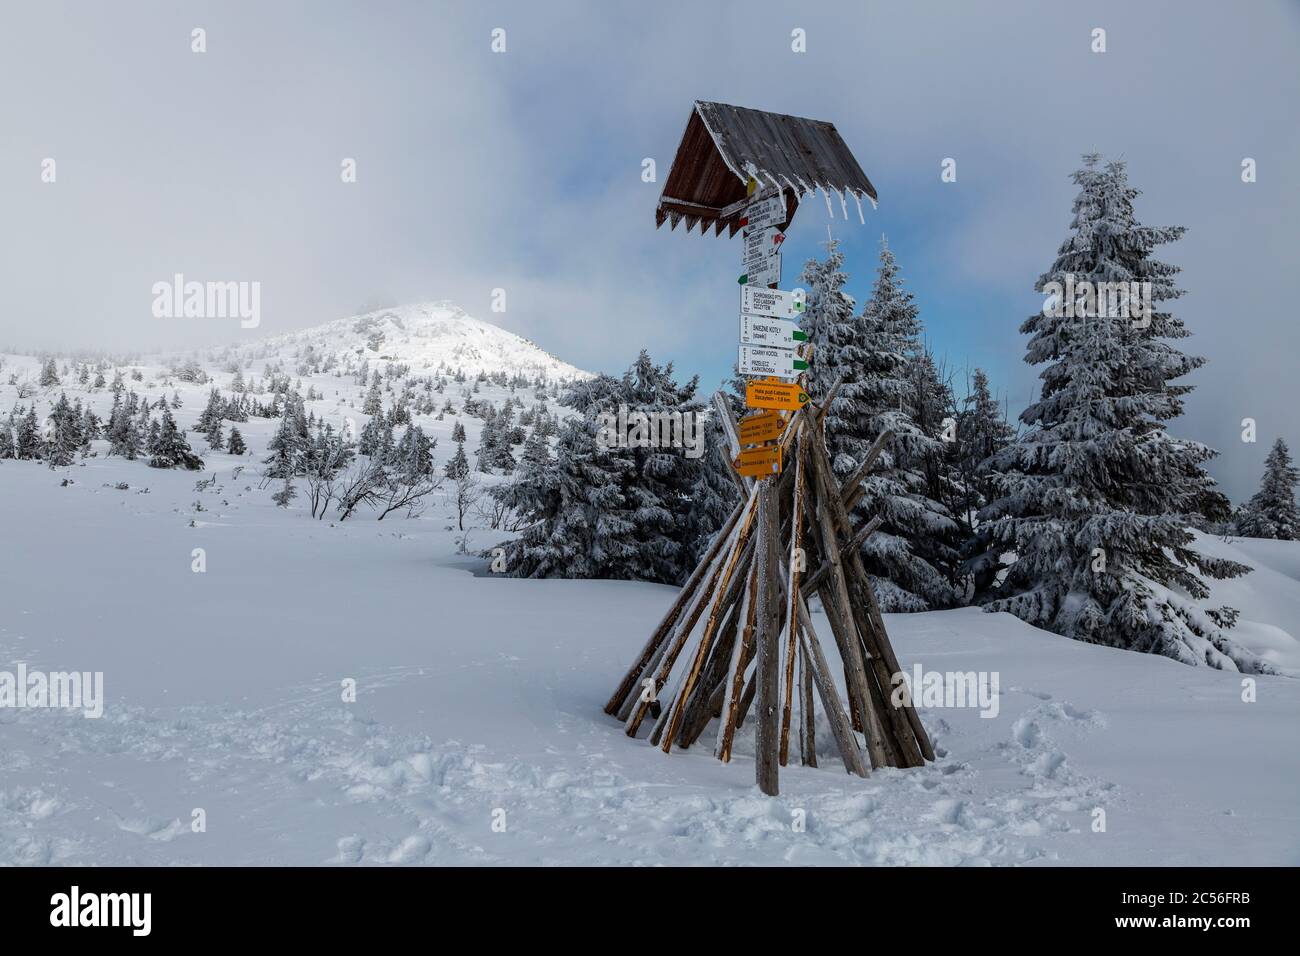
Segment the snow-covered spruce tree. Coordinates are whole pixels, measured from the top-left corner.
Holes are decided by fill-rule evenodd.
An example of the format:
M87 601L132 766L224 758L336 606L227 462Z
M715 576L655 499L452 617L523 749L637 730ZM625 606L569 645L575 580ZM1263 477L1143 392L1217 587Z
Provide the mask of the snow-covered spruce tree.
M701 438L704 454L696 470L696 476L690 492L690 506L686 514L686 540L690 543L692 567L702 559L735 506L740 500L740 493L730 475L729 446L713 413L703 420Z
M210 391L207 403L204 410L200 415L195 424L195 431L208 437L211 443L213 433L220 434L221 424L224 417L225 405L217 389L213 387Z
M927 435L914 419L915 403L914 363L923 351L920 342L921 325L911 293L904 290L893 253L882 238L880 269L872 293L860 316L852 317L852 301L843 292L842 253L830 242L826 261L809 263L801 279L809 288L807 309L802 324L814 348L809 387L814 398L823 398L837 380L841 384L826 419L827 442L836 474L844 480L858 467L870 446L886 428L895 433L865 483L865 493L856 511L859 522L880 515L883 524L862 546L863 559L883 611L919 611L953 606L960 598L952 580L957 560L957 525L945 505L929 496L925 461L942 459L945 450L937 435Z
M987 540L981 540L974 516L998 495L991 464L996 454L1009 445L1015 437L1002 409L992 395L987 375L983 369L975 368L969 392L957 417L957 441L954 454L961 485L961 497L953 509L965 540L962 552L966 557L962 572L970 579L976 601L993 586L999 566L996 555L988 551Z
M444 465L444 474L453 481L457 481L469 473L470 469L464 447L463 437L457 444L457 453Z
M42 387L48 387L60 384L60 378L55 360L52 357L47 359L43 365L38 384Z
M1164 423L1181 413L1187 386L1170 384L1204 362L1178 352L1166 340L1186 336L1182 322L1158 306L1182 293L1173 283L1177 268L1152 259L1154 248L1182 236L1182 227L1154 228L1137 224L1123 164L1098 167L1099 156L1089 155L1073 177L1079 188L1071 231L1052 266L1035 285L1040 293L1066 288L1066 282L1150 281L1152 312L1146 319L1127 318L1079 298L1076 309L1050 295L1043 309L1020 326L1029 337L1026 361L1044 367L1040 397L1020 415L1029 432L992 458L1001 497L982 510L980 530L991 556L1011 553L1011 563L985 603L986 610L1007 611L1032 624L1078 640L1168 656L1181 662L1252 672L1269 672L1271 667L1230 639L1223 627L1235 614L1202 612L1194 602L1209 595L1201 576L1230 577L1250 570L1241 564L1204 556L1193 549L1189 515L1226 518L1227 502L1201 466L1215 453L1204 445L1169 436Z
M13 427L10 421L0 422L0 460L16 458L16 453Z
M61 393L60 397L51 409L46 428L47 433L43 443L43 457L50 468L63 467L73 463L77 451L83 444L80 413L74 410L65 393Z
M599 427L595 418L575 414L561 425L553 459L524 459L510 482L493 488L491 494L530 523L516 540L504 543L506 572L516 577L591 578L621 577L637 563L636 525L626 505L622 487L634 468L632 461L614 449L603 448L597 440Z
M1247 537L1293 540L1300 536L1300 514L1297 510L1295 491L1300 475L1293 463L1288 447L1283 439L1277 438L1266 459L1264 473L1259 491L1249 500L1237 522L1237 534Z
M380 389L380 382L377 371L376 371L368 392L364 401L362 410L364 414L372 416L381 414L382 410L382 395Z
M843 290L848 277L843 270L844 257L837 240L826 242L827 254L825 260L809 259L799 280L807 287L806 308L799 322L815 350L808 374L808 392L817 401L825 400L840 377L847 375L826 417L826 432L828 449L835 471L844 477L860 461L875 437L866 435L868 412L862 400L863 385L857 377L867 358L859 343L861 329L853 314L855 300ZM736 369L731 389L743 399L746 381Z
M267 446L271 454L262 462L266 467L263 473L263 484L270 480L290 478L303 474L306 466L311 440L301 399L295 394L291 394L286 400L278 429Z
M942 370L928 349L922 346L909 365L909 375L912 385L908 407L913 420L922 433L935 441L920 457L917 465L925 480L925 492L930 499L944 504L950 513L963 497L959 472L956 468L956 425L957 411L954 393ZM948 543L956 547L959 539L955 537ZM951 572L951 560L944 567Z
M39 425L34 405L27 410L25 415L18 420L15 432L15 457L21 460L30 460L42 458L42 444Z
M236 456L244 456L247 452L247 447L242 436L237 427L232 426L226 445L226 449L229 454Z
M202 460L193 453L184 433L178 429L170 410L164 410L157 439L154 441L148 466L156 468L183 468L189 470L200 470L203 466Z
M681 386L673 380L673 365L656 366L645 351L620 379L605 375L573 384L561 401L577 412L561 424L553 458L532 455L517 468L512 481L493 490L493 495L528 523L519 539L504 544L509 574L530 577L612 578L680 583L691 571L703 514L695 521L690 514L697 478L707 459L687 457L684 449L634 441L633 413L698 415L702 407L694 400L697 378ZM629 447L610 440L601 414L617 415L625 405L629 416Z
M489 403L487 407L489 413L485 419L481 434L481 443L478 452L478 470L489 473L494 472L509 474L514 470L516 463L512 450L511 441L513 429L513 406L508 406L498 414Z

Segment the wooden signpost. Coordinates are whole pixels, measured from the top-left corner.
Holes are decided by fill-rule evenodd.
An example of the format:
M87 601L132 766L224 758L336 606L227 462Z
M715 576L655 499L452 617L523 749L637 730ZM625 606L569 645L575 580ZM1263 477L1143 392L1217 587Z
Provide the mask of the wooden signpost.
M779 475L781 470L781 450L778 444L765 444L757 447L742 449L736 457L734 464L739 474L746 477L767 477L771 475Z
M861 776L878 767L917 767L936 756L911 700L895 700L896 676L901 674L859 550L880 519L855 529L849 514L864 494L863 482L893 435L882 434L845 482L834 476L825 442L825 416L839 385L814 403L805 389L810 345L793 321L804 313L804 295L768 287L780 284L780 238L793 213L794 193L775 184L796 182L874 202L876 193L832 124L697 101L656 211L656 223L686 221L687 227L743 230L740 366L747 375L746 406L760 411L735 421L728 398L719 391L713 402L729 451L739 502L604 707L636 738L652 716L648 739L666 752L693 747L716 721L714 754L730 762L736 735L748 720L755 728L755 778L762 792L777 795L779 767L791 760L791 736L802 764L816 767L815 707L818 700L846 772ZM842 666L833 668L816 631L808 601L818 595ZM750 169L774 190L760 193L755 179L728 179L737 169ZM783 143L799 143L798 156L786 156ZM743 146L764 144L750 154Z
M808 394L798 382L783 382L779 379L770 378L755 382L748 382L745 386L745 404L752 408L778 408L788 412L797 412L811 401Z
M751 445L777 440L786 428L786 418L774 410L768 410L740 419L738 430L739 443L743 445Z

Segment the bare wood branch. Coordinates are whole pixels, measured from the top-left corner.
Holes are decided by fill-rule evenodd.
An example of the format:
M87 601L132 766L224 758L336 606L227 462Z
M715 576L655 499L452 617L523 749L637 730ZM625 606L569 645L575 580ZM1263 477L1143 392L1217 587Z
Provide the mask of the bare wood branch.
M715 753L724 763L729 762L736 728L745 671L748 665L748 650L754 646L758 604L759 570L757 561L752 565L746 608L746 618L741 640L733 652L734 659L726 692Z
M666 754L670 752L673 741L678 731L684 712L713 641L728 588L737 564L741 556L742 542L738 540L738 546L734 551L721 580L717 597L711 611L695 657L688 672L681 692L671 708L672 715L667 724L667 733L663 738L662 748ZM762 547L764 493L760 490L755 507L759 524L759 543L755 561Z
M840 495L846 511L851 511L865 492L864 482L871 468L888 443L895 436L891 430L886 429L877 438L869 449L860 465L840 487Z
M854 549L847 553L847 574L841 564L842 580L855 599L848 605L853 612L853 620L868 658L871 674L870 689L883 714L890 730L888 742L899 766L921 765L924 761L929 742L919 719L908 701L901 716L891 702L892 678L898 671L897 663L875 601L874 593L858 550ZM831 526L830 534L833 541L836 526L847 539L851 531L847 510L837 496L828 493L825 497L826 516ZM834 488L828 457L823 447L813 448L814 468L824 482L826 490ZM874 618L870 615L873 607L876 611Z
M859 530L852 540L841 548L840 555L842 560L848 557L850 552L858 550L862 544L882 524L881 516L875 516ZM830 570L830 562L824 562L814 573L806 578L802 586L802 592L808 597L819 589Z
M753 525L757 502L757 495L751 498L743 521L733 532L731 545L719 554L714 573L706 590L697 601L687 619L679 624L674 633L674 638L660 666L655 678L656 693L663 688L682 649L709 599L717 588L725 569L732 567L739 552L743 550L745 542ZM641 722L650 705L650 701L640 700L625 729L628 736L635 736Z
M705 577L712 563L730 535L740 517L745 504L741 501L734 509L705 555L700 561L634 662L605 706L604 711L610 715L617 713L628 694L636 684L656 651L665 639Z
M801 531L805 492L804 471L807 452L804 443L800 441L795 463L794 494L790 530L789 574L786 589L788 608L786 625L788 633L786 645L784 688L780 737L779 761L782 766L787 765L788 759L794 685L794 673L798 622L797 603L800 592L799 586L800 568L802 564L801 545Z

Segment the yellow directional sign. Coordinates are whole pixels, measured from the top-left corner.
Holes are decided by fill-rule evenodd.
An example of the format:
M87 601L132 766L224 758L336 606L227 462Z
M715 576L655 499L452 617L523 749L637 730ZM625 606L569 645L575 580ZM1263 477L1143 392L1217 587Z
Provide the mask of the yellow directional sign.
M759 478L779 474L781 470L781 450L779 444L771 444L742 450L734 463L738 472L743 476Z
M753 445L774 440L780 437L785 427L785 419L776 410L769 410L742 419L739 424L739 439L742 445Z
M775 378L751 381L747 384L746 395L746 405L751 408L776 409L797 411L811 399L799 384L791 382L787 383Z

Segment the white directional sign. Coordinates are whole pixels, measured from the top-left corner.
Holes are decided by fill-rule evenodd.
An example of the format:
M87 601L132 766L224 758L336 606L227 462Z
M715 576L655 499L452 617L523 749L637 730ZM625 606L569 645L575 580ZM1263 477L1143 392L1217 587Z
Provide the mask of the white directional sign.
M758 267L748 268L742 265L743 272L739 280L742 285L764 287L779 284L781 275L781 262L779 253L762 262Z
M745 314L787 319L800 317L806 308L806 294L801 288L790 292L766 289L754 286L743 286L742 291L741 311Z
M741 314L740 319L740 342L747 345L792 348L800 342L807 340L807 336L794 322L767 317L746 315Z
M768 285L780 283L780 244L785 236L773 227L748 233L743 238L742 248L741 269L742 275L740 281L742 285Z
M739 350L739 370L741 374L779 377L792 379L808 368L808 363L797 358L793 349L740 345Z
M742 267L752 264L759 267L764 260L778 254L780 245L785 236L773 227L763 230L755 230L744 235L742 245Z
M786 219L786 209L784 196L778 192L770 197L753 201L739 220L745 234L781 225Z

